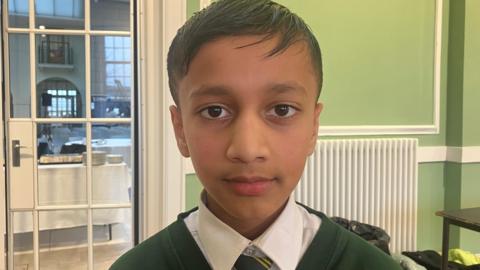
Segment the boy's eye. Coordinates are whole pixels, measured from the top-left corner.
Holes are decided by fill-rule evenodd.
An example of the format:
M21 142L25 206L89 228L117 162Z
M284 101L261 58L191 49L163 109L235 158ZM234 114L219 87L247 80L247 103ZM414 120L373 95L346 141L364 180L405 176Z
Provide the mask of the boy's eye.
M210 119L214 119L223 118L227 117L229 115L228 111L220 106L211 106L202 110L200 113L203 117Z
M267 113L268 116L272 116L282 118L287 118L293 116L297 111L297 109L296 109L290 105L284 104L278 104L280 105L276 105L269 111Z

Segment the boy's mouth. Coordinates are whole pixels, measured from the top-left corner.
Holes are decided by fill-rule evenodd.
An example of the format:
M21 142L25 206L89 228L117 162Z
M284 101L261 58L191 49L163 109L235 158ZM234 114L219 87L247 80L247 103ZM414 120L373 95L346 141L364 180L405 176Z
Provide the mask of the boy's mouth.
M225 180L227 184L232 190L235 194L242 196L258 196L262 195L268 191L273 183L275 179L256 176L249 177L243 176L237 176L239 177L234 177L226 179Z

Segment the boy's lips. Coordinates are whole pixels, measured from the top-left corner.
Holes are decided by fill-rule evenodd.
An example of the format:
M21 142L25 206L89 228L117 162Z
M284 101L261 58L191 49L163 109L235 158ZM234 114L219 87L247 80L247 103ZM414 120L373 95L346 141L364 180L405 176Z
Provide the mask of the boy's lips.
M273 178L269 178L257 176L248 177L244 176L234 177L225 179L228 186L237 194L241 196L259 196L265 193L270 188L272 184L275 179Z

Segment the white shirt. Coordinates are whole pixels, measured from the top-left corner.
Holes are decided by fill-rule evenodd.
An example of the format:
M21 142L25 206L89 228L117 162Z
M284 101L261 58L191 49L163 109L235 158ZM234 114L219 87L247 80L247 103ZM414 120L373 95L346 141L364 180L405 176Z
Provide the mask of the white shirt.
M313 239L321 224L321 220L318 216L311 214L304 208L296 204L291 197L282 212L274 223L261 235L256 239L251 241L240 234L217 218L205 205L202 199L199 201L199 210L192 213L184 220L188 228L200 249L213 270L225 270L232 269L236 260L242 253L247 255L268 256L274 263L271 270L294 270Z

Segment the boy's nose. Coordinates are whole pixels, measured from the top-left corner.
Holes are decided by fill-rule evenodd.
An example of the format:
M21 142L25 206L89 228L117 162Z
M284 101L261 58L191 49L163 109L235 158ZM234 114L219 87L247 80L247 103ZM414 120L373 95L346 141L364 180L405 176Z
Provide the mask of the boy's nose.
M266 134L265 123L257 117L250 116L238 117L233 124L231 131L230 143L229 143L226 154L228 158L234 162L250 163L254 162L263 161L268 157L269 152L268 143L266 139Z

